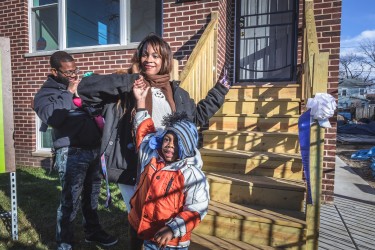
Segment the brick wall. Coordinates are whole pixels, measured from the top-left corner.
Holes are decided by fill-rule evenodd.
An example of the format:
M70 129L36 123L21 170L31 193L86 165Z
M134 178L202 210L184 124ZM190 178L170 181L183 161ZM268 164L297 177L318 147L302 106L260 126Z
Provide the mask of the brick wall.
M30 150L34 143L35 139L34 132L35 128L33 116L29 103L33 95L33 90L37 86L36 79L40 80L40 75L43 70L43 65L36 66L34 60L25 61L23 58L24 53L28 51L27 6L27 1L18 0L0 1L0 36L10 38L11 46L12 75L14 106L14 115L15 135L14 133L15 142L16 164L20 164L35 165L34 162L30 162L30 154Z
M36 147L36 137L35 132L37 128L35 126L35 114L31 109L30 104L36 92L44 82L50 70L49 61L49 56L43 57L17 58L22 66L13 68L13 90L15 110L16 152L16 165L41 166L50 166L50 160L43 157L31 157L31 152L35 151ZM127 69L130 65L130 59L135 50L121 50L117 51L112 51L89 53L72 54L76 62L77 67L83 72L90 71L100 74L107 74L112 73L119 69Z
M0 1L0 36L11 38L12 73L14 105L16 165L42 166L49 165L49 160L41 157L32 157L31 153L36 149L35 120L35 115L30 106L34 95L46 78L49 72L49 56L35 57L23 57L28 51L29 42L28 37L28 8L26 0ZM211 12L217 10L219 14L218 61L218 72L220 75L223 65L233 65L234 38L234 16L235 0L220 1L216 0L193 1L176 5L175 0L164 0L163 5L163 36L171 46L175 59L179 60L179 69L182 69L209 21ZM339 55L341 12L341 0L314 0L320 50L330 52L329 69L328 92L337 97ZM94 71L102 74L111 73L120 68L125 68L129 66L129 60L134 50L123 50L103 52L73 54L79 68L83 71ZM323 200L330 203L333 199L333 190L336 141L336 127L327 130L324 150ZM299 39L299 50L298 54L300 59L301 51L301 39ZM300 0L300 14L303 9L303 4ZM302 24L303 19L299 18L299 28Z
M29 52L28 21L28 6L25 0L0 1L0 36L10 38L11 44L12 74L14 107L16 165L41 166L50 166L50 160L43 157L34 157L30 154L36 149L36 135L35 114L31 108L33 97L44 81L49 73L49 56L25 57L24 55ZM163 6L163 36L170 45L176 59L179 60L180 71L186 62L191 51L198 41L210 19L211 11L218 11L220 2L221 16L231 11L226 4L216 0L196 2L194 1L181 4L176 4L174 0L165 0ZM94 71L100 74L113 73L116 69L127 68L130 64L130 58L134 51L130 50L72 54L76 61L77 66L83 71ZM225 48L220 46L220 51L227 51L229 37L220 36L220 44L226 44ZM218 65L224 65L227 56L220 56ZM226 28L226 23L220 22L220 29Z
M235 1L233 0L229 0L227 1L220 1L219 12L219 26L218 31L219 29L218 36L218 74L224 73L221 72L224 66L228 69L230 75L233 73L231 67L234 62L234 37L235 23L234 25Z
M49 62L49 56L29 57L24 57L25 54L29 52L28 48L29 44L28 31L28 10L27 1L21 0L14 0L10 1L0 1L0 37L10 37L11 45L12 77L14 106L15 143L16 165L39 166L50 166L50 159L42 157L34 157L30 154L36 149L36 135L35 114L31 108L31 103L36 92L45 80L50 71ZM123 50L119 51L113 51L78 54L73 54L77 65L82 71L94 71L100 74L105 74L112 73L117 69L129 67L130 63L129 60L134 51L132 50Z
M174 58L179 61L179 70L181 71L196 44L203 33L211 18L210 14L214 11L218 11L220 1L215 0L207 1L194 1L177 4L176 5L175 0L165 0L163 6L164 15L163 20L163 36L168 43L169 43L174 54Z
M316 22L318 39L320 50L322 52L330 52L329 61L329 73L327 87L327 91L337 99L337 94L338 84L340 43L341 25L341 14L342 0L314 0L314 10ZM332 128L326 129L324 150L322 200L328 203L332 203L333 201L335 164L336 146L336 119L331 119Z

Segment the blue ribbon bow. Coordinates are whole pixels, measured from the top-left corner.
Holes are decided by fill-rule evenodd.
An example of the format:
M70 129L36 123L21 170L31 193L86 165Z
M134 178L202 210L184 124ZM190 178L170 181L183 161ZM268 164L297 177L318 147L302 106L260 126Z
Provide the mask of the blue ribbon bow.
M310 115L311 110L309 109L299 117L298 123L300 148L302 159L303 169L306 181L307 189L307 204L313 204L312 199L311 191L310 176L310 164L309 166L310 160L310 132L311 126L310 119L311 113Z

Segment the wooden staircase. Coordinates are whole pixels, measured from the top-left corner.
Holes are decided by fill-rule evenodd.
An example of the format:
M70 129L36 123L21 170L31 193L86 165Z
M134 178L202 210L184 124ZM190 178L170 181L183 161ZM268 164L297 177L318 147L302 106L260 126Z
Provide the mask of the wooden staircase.
M194 232L192 249L304 249L306 242L306 222L304 210L305 206L305 185L302 179L302 163L299 153L298 132L298 118L300 114L301 91L300 85L294 84L277 83L273 84L252 84L248 86L235 86L229 91L224 104L220 111L210 120L209 129L203 132L203 146L201 152L204 163L203 169L209 181L211 201L208 214Z
M327 93L329 53L319 51L318 35L316 31L314 4L314 0L302 0L303 8L301 34L300 74L297 78L299 84L278 82L260 84L246 83L242 86L235 86L229 92L225 103L220 111L210 120L209 129L203 132L203 147L201 151L204 162L204 170L209 180L211 200L208 214L193 234L191 249L318 249L319 225L323 169L325 129L313 123L310 129L309 174L312 203L305 205L305 185L302 179L302 161L299 153L298 132L298 119L301 113L301 102L305 103L317 93ZM174 78L181 81L181 87L187 90L196 103L204 98L217 81L218 71L218 40L219 12L212 12L210 21L190 56L178 78L178 63L175 63Z

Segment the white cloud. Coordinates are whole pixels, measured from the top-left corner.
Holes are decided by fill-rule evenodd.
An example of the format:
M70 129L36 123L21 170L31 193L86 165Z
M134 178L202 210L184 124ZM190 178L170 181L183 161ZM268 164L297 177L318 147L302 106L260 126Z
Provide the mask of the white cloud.
M367 30L362 32L357 36L352 38L341 40L341 48L340 52L341 56L350 53L358 53L358 48L361 42L368 40L375 40L375 30Z

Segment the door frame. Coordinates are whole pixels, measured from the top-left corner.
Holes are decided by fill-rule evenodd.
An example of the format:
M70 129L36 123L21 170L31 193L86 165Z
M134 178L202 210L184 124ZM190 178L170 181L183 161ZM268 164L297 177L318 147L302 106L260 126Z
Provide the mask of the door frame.
M240 60L240 31L241 33L239 22L240 24L241 8L241 0L236 0L235 3L234 23L235 27L234 32L234 50L233 71L233 79L235 83L248 82L268 82L272 81L277 82L292 81L296 81L297 77L297 68L298 46L298 33L299 11L299 0L294 0L294 6L295 10L293 15L294 27L294 39L292 39L292 48L291 54L292 52L291 58L292 62L289 79L280 79L276 78L270 79L262 79L256 80L252 79L244 80L238 80Z

